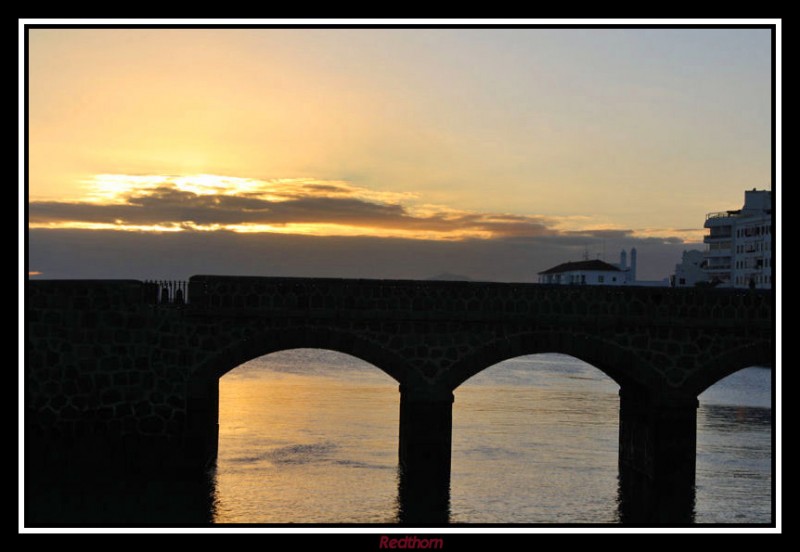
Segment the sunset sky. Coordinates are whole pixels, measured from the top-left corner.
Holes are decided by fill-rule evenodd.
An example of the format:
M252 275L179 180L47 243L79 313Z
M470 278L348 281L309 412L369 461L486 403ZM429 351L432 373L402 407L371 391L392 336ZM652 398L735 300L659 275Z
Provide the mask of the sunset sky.
M771 189L771 31L767 29L660 28L326 29L98 29L29 29L29 271L39 278L110 277L184 278L197 273L425 278L445 271L479 279L535 281L536 272L589 253L615 263L622 248L638 247L640 277L658 279L668 276L684 249L700 248L705 213L741 207L745 189Z

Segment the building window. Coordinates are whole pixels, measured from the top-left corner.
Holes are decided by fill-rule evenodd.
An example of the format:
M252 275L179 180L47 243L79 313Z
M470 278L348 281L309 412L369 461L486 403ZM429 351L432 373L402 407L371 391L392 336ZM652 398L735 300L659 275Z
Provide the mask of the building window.
M604 283L604 277L603 275L599 275L598 278L598 282L600 283Z

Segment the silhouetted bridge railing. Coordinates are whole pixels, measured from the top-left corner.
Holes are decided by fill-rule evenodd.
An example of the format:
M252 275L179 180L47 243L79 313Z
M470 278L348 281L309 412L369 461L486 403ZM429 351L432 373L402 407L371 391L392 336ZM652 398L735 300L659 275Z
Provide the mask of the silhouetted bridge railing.
M179 306L189 303L189 298L188 289L189 285L189 281L161 280L145 280L143 283L143 294L146 303L157 305L174 305Z

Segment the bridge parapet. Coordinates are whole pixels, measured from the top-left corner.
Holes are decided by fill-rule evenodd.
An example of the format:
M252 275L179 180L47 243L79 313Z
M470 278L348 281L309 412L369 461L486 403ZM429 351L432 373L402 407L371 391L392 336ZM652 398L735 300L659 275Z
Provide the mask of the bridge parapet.
M189 285L190 302L196 309L229 313L282 312L289 316L387 316L394 319L428 319L489 320L540 317L561 317L573 324L585 320L590 326L598 323L670 325L680 320L682 325L735 324L737 320L747 320L751 327L773 327L772 295L767 291L603 286L567 286L510 283L302 278L271 278L216 276L193 276Z

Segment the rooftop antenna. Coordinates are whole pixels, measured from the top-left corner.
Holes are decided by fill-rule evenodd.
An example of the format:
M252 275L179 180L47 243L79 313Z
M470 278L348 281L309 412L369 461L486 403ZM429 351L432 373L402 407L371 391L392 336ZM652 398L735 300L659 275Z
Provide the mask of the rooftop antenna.
M585 244L585 248L583 256L583 259L584 261L588 261L589 259L588 244Z

